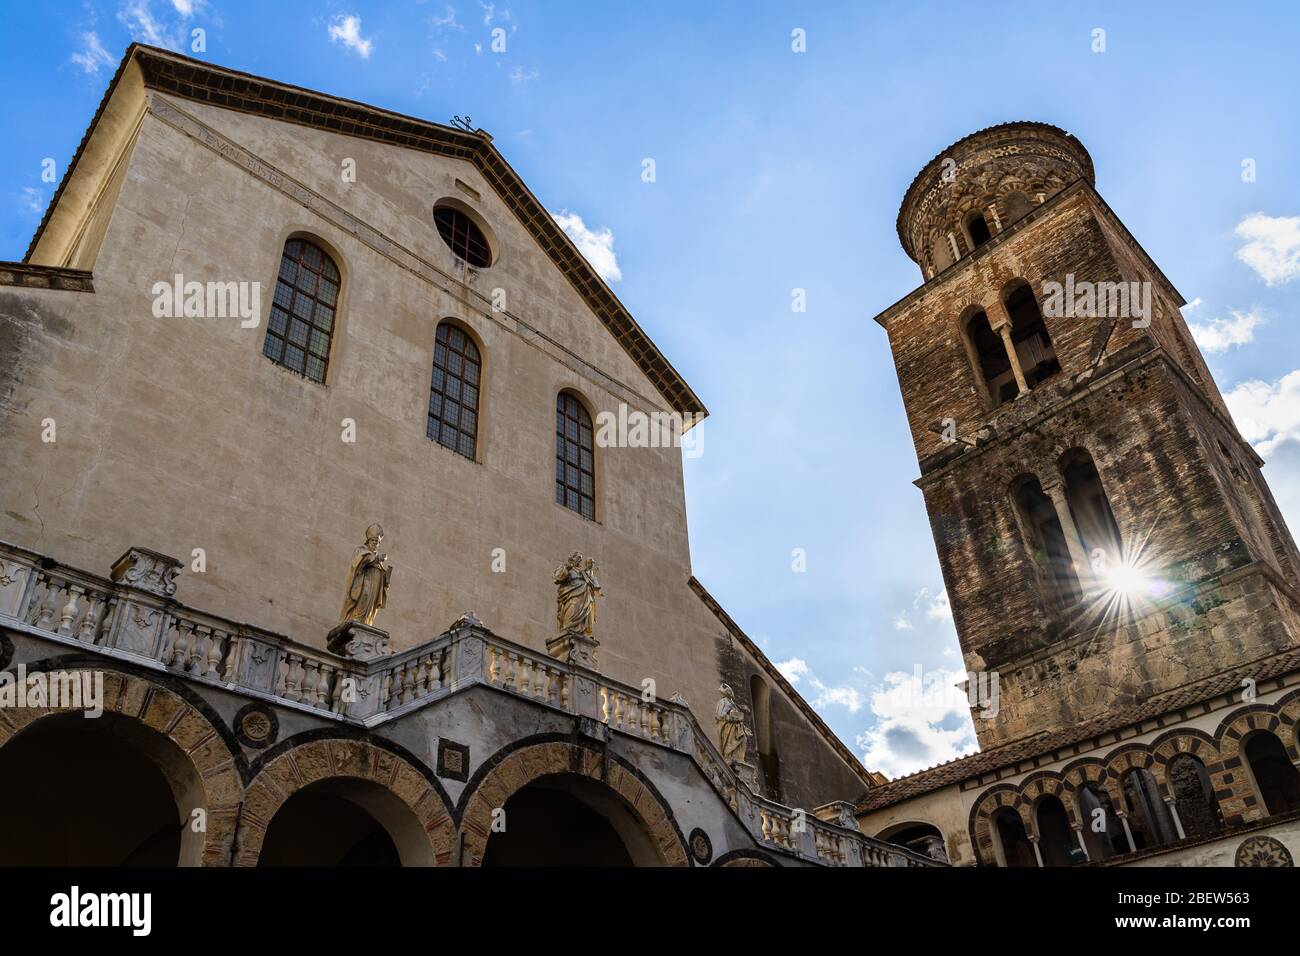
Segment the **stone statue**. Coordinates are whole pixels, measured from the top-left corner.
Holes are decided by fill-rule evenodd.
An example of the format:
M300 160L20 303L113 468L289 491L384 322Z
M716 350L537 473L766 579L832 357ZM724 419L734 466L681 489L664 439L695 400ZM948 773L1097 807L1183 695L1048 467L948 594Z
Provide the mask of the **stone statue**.
M717 707L715 714L721 751L726 762L733 767L744 763L748 737L752 734L746 725L744 712L736 702L734 692L725 682L719 689L722 695Z
M365 544L356 549L351 563L340 616L340 624L355 621L368 626L373 626L378 611L386 606L388 590L392 571L385 554L377 551L384 534L381 525L374 524L367 529Z
M597 569L592 558L584 559L580 553L575 551L569 557L564 565L554 572L554 582L557 586L557 621L560 634L573 634L589 637L593 637L596 617L596 597L603 593L596 575Z

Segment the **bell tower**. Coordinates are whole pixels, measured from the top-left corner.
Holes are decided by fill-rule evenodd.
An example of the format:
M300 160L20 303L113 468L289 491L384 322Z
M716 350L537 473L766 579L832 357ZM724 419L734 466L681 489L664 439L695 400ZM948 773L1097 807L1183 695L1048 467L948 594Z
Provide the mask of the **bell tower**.
M903 199L896 226L904 250L922 268L923 284L876 317L887 332L920 468L919 477L968 672L997 676L997 697L971 709L983 748L1075 724L1300 643L1299 553L1261 473L1262 461L1241 437L1178 309L1185 301L1096 191L1092 159L1078 139L1047 123L1015 122L984 129L954 143L922 168Z

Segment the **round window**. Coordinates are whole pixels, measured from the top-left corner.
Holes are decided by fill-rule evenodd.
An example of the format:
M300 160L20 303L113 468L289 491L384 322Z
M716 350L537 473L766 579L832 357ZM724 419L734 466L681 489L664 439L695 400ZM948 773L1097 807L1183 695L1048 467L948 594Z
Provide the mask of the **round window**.
M483 231L464 210L448 204L441 204L434 207L434 220L441 237L455 255L476 268L486 268L491 264L492 258L490 245Z

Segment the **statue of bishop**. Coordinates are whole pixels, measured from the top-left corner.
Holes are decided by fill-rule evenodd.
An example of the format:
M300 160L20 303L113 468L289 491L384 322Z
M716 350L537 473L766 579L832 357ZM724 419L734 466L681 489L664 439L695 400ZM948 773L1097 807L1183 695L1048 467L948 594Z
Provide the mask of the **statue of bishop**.
M365 544L356 549L350 565L345 594L340 615L340 625L354 620L368 626L373 626L378 611L386 606L387 597L392 570L385 554L377 551L385 533L380 525L374 524L367 528Z

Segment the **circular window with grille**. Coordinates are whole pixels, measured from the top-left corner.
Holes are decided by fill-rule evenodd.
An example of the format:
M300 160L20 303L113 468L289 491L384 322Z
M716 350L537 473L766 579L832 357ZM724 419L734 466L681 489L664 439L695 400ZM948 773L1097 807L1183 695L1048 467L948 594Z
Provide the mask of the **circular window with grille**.
M460 203L452 200L442 200L434 206L434 220L440 236L452 252L459 258L475 268L485 268L491 265L493 258L493 246L484 227L470 211Z

